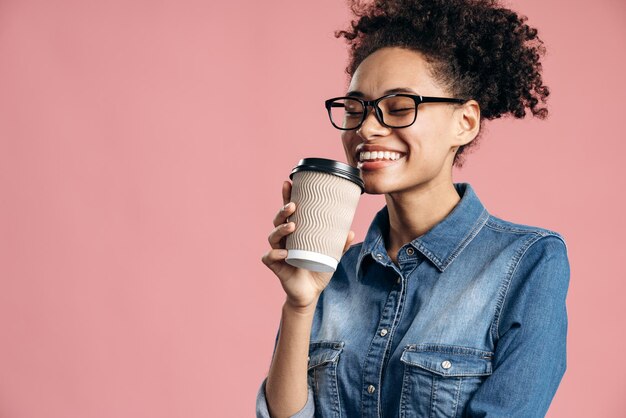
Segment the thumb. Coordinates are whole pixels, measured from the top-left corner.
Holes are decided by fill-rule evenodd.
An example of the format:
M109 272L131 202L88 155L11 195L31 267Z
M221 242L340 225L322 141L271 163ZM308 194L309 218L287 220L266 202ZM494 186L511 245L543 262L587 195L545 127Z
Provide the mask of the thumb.
M342 252L342 256L348 250L352 243L355 237L355 235L354 231L350 230L348 234L347 239Z

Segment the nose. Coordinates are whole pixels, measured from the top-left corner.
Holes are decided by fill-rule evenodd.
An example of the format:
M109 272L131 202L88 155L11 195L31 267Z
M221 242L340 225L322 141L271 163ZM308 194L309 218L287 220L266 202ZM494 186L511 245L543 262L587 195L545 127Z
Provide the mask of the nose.
M356 132L361 138L365 140L369 140L377 137L384 136L389 134L391 129L383 125L379 119L379 117L374 106L367 106L366 109L366 115L364 120L361 125Z

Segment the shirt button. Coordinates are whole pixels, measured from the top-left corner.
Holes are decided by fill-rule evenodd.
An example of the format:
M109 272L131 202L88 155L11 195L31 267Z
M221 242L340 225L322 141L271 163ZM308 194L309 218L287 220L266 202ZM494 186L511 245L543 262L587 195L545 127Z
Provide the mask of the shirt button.
M383 329L380 331L380 335L383 337L387 335L388 331L387 329Z
M375 391L375 387L373 385L369 385L367 389L367 390L369 394L373 394Z
M397 284L400 284L401 280L401 278L398 278L397 280Z
M383 255L382 257L382 254L378 253L377 255L376 253L376 256L379 260L382 259Z
M414 254L414 249L411 247L410 247L406 249L406 253L410 256Z
M446 370L450 368L452 366L451 362L446 360L441 363L442 368L446 369Z

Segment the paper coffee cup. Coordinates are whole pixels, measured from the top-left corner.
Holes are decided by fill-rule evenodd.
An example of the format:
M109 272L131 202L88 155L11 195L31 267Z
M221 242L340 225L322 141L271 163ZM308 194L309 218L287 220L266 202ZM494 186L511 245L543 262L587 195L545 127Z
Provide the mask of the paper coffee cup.
M299 161L298 165L292 170L290 177L293 181L291 199L296 205L295 213L288 219L296 224L295 231L286 237L286 246L288 253L286 262L296 267L318 272L334 272L342 255L343 250L360 196L364 191L364 186L358 169L341 162L320 158L306 158Z

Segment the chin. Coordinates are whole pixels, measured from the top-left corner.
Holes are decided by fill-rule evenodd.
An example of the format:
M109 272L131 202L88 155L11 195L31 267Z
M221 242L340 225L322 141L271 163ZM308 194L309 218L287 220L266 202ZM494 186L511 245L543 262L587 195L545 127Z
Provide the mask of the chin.
M385 191L371 188L365 187L365 194L374 195L381 195L386 193Z
M369 181L364 181L364 185L365 193L373 195L377 195L390 193L394 191L395 187L392 185L386 184L383 182Z

